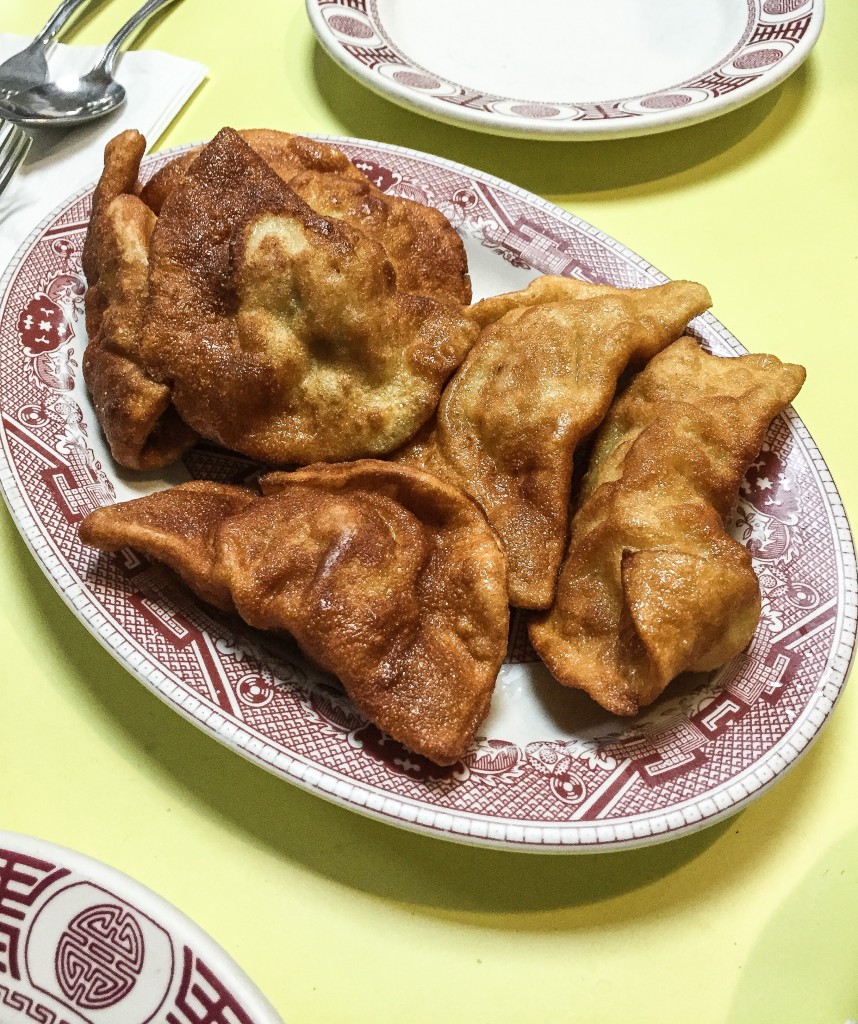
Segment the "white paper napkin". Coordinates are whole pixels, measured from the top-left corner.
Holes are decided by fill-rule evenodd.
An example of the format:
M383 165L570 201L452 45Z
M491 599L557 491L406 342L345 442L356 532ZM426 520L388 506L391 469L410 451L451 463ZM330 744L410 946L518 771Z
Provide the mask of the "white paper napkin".
M127 102L121 110L92 124L69 129L28 129L35 138L26 160L0 197L0 273L33 228L61 201L98 177L103 165L103 151L107 141L126 128L136 128L146 137L148 146L152 146L207 75L207 69L198 63L161 52L140 50L127 52L120 58L116 78L127 90ZM50 55L48 62L52 77L83 73L94 65L102 51L101 47L70 46L58 44ZM28 37L0 34L0 62L20 50L31 41Z

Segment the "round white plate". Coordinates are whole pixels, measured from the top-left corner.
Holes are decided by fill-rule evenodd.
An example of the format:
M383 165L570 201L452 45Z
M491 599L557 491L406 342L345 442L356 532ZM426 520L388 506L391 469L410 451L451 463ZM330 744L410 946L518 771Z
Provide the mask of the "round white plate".
M165 570L130 552L107 556L80 545L76 524L93 508L198 476L241 483L254 475L256 465L203 443L161 477L117 470L104 444L78 367L85 340L80 259L92 194L90 189L62 205L26 241L0 283L0 477L12 515L44 571L85 626L145 685L204 730L270 771L349 808L433 835L513 849L563 851L628 847L686 833L734 812L773 782L814 738L844 684L855 638L856 570L850 530L829 472L802 423L791 411L774 422L766 447L748 476L731 528L754 554L764 596L763 617L749 650L716 673L680 679L644 715L621 721L602 711L582 694L557 686L528 644L523 617L513 616L509 653L478 741L462 762L443 770L412 754L361 718L336 682L307 663L294 648L202 606ZM463 235L477 298L522 287L540 273L564 274L626 287L659 284L665 276L616 241L545 201L492 176L413 151L357 140L335 140L380 188L440 208ZM706 347L726 357L745 350L709 313L693 322L693 331ZM173 154L147 159L143 174L149 175Z
M180 1024L282 1024L281 1019L235 962L189 919L156 894L120 872L87 857L39 839L0 830L0 1021L30 1020L60 1024L145 1024L156 1020Z
M305 0L310 20L321 45L349 74L388 99L440 120L496 134L552 140L628 137L667 130L711 118L749 102L783 81L808 55L821 31L825 0L433 0Z

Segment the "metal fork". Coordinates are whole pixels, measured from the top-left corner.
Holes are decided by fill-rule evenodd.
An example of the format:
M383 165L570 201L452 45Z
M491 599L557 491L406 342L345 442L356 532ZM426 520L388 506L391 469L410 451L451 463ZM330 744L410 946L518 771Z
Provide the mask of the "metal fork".
M1 194L26 156L32 142L32 137L17 125L0 120L0 192Z

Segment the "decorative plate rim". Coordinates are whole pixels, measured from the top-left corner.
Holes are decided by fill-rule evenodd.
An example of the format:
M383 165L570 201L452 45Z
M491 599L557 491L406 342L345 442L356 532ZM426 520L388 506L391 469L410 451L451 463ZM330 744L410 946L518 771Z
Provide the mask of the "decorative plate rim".
M255 983L231 956L199 925L167 899L124 872L81 852L41 838L8 830L0 830L0 849L42 860L50 861L98 887L102 887L141 911L151 913L152 919L175 938L180 939L196 954L204 954L207 965L217 970L218 976L229 981L231 994L240 1000L242 1010L251 1015L257 1024L282 1024L282 1020Z
M433 806L406 796L390 796L368 782L344 781L342 774L276 750L251 734L251 727L238 727L212 711L191 694L175 697L179 685L153 665L133 665L116 650L122 641L119 631L93 625L85 613L88 607L100 613L98 603L86 597L87 585L62 566L50 550L46 556L35 541L45 538L33 524L5 450L5 432L0 430L0 489L15 524L39 566L75 616L118 662L171 708L229 748L272 773L338 805L421 834L488 848L545 853L585 853L637 848L690 834L735 814L764 792L797 761L828 719L843 690L855 652L858 611L858 571L853 540L843 504L826 463L803 422L790 407L784 415L800 438L818 481L831 520L845 585L829 661L800 717L782 737L736 779L675 805L670 810L629 817L625 835L617 837L617 826L518 819L515 823L498 821L497 817ZM548 201L498 177L457 162L401 146L342 136L314 135L317 139L338 145L362 147L437 166L510 193L595 238L654 280L667 281L667 276L615 238ZM53 222L94 187L89 184L62 202L32 230L0 277L0 316L7 305L10 284L34 245ZM709 312L701 317L736 355L748 350ZM163 160L201 144L195 143L154 153L149 160ZM692 805L704 802L712 806L703 814Z
M629 138L689 126L727 113L759 98L779 85L806 60L820 36L825 16L825 0L806 0L808 26L797 40L774 41L783 51L782 59L756 73L731 67L735 59L767 39L754 39L753 31L762 15L765 0L746 0L755 8L738 43L716 64L676 84L649 92L594 101L558 100L554 98L536 101L485 93L448 78L417 63L399 50L377 18L376 0L304 0L314 34L326 53L348 74L385 99L445 123L498 135L548 141L582 141L609 138ZM343 17L364 16L379 44L379 50L391 50L402 64L397 72L418 77L429 75L438 84L430 91L377 72L348 51L330 27L322 11L343 3ZM647 102L655 103L669 95L682 105L647 108ZM719 74L724 81L709 86L698 81ZM739 74L742 82L730 82L723 68ZM526 111L540 107L554 111L533 116ZM456 96L468 102L483 102L483 108L463 105ZM589 111L588 119L573 119L583 111Z

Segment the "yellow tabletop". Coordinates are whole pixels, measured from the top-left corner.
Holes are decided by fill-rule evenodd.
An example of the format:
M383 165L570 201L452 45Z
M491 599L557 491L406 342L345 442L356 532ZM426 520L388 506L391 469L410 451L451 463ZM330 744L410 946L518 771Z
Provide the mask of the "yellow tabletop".
M579 1021L588 1024L841 1023L858 1015L858 694L848 687L820 738L787 776L739 815L695 835L631 853L552 857L479 850L407 833L330 805L262 771L199 732L135 681L79 624L42 575L5 511L0 517L0 825L78 849L133 876L185 911L241 964L287 1022L468 1022ZM854 306L858 288L858 77L855 72L858 3L830 0L825 30L810 60L780 88L734 113L698 126L630 141L545 143L497 138L439 124L372 95L337 68L315 43L300 0L186 1L164 14L135 44L196 59L210 68L210 77L157 145L163 147L210 137L223 124L349 135L401 144L462 161L539 193L612 234L671 276L704 281L714 297L714 312L748 348L805 364L809 380L795 404L833 472L847 510L858 508L854 399L856 356ZM138 2L111 0L63 37L67 42L103 42ZM33 33L46 20L55 0L3 0L2 30Z

